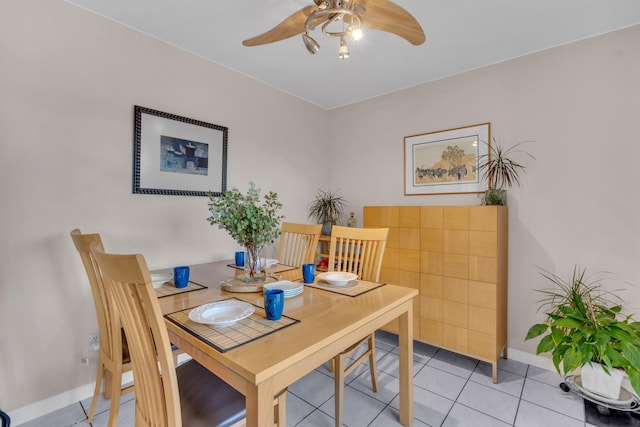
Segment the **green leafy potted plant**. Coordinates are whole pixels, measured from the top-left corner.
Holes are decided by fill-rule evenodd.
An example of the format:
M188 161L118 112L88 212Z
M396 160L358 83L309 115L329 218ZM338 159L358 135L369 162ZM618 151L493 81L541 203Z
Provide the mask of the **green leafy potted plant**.
M581 271L576 267L570 280L564 280L554 274L544 271L540 274L553 284L552 288L538 290L544 295L539 309L545 309L547 317L544 323L532 325L527 334L526 340L542 337L536 349L537 354L550 352L554 366L559 373L567 374L581 368L582 386L588 390L609 398L618 399L623 372L627 374L632 387L640 395L640 322L633 321L631 316L622 315L622 306L611 301L617 298L602 288L600 281L586 281L585 270ZM600 388L600 381L618 380L613 386ZM601 376L591 379L592 372Z
M310 209L309 218L313 218L323 225L321 234L330 235L332 225L337 224L338 220L343 213L346 201L335 192L319 190L315 198L310 205Z
M482 172L482 178L486 179L488 187L485 193L485 198L484 203L487 205L506 205L506 191L505 187L511 187L514 185L520 186L520 174L524 174L525 170L525 166L513 160L511 156L517 153L521 153L533 159L535 159L532 155L517 148L528 141L523 141L505 149L493 137L493 143L489 144L489 152L479 157L478 172Z
M207 219L211 225L217 224L219 229L226 230L237 243L244 246L247 256L245 260L245 282L263 282L266 278L266 269L263 250L265 245L273 243L280 234L280 222L284 217L278 213L282 206L278 199L277 193L268 192L261 203L260 196L261 190L256 188L254 183L250 181L250 187L245 196L236 188L225 192L222 197L214 197L210 192L208 205L211 216Z

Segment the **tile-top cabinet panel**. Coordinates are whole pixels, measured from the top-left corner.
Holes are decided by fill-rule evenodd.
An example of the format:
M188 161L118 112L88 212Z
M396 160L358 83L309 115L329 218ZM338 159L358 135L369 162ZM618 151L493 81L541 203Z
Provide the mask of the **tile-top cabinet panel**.
M507 321L507 207L500 206L364 206L364 227L389 227L390 231L380 278L382 282L419 289L419 297L414 300L414 335L416 339L492 363L494 380L497 381L497 360L501 353L506 353ZM397 325L393 322L386 326L390 331L397 332Z

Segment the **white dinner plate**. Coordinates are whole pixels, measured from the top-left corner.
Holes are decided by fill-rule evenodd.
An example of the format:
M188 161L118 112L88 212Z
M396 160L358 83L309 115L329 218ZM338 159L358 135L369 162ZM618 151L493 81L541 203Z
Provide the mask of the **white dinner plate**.
M273 289L282 289L285 293L288 291L295 291L303 288L303 284L298 282L299 283L288 281L276 281L278 282L271 283L263 286L263 288L268 290Z
M267 258L265 260L266 267L267 269L272 267L278 264L279 260L275 259Z
M618 405L623 406L630 405L633 400L633 396L625 387L621 387L619 399L614 399L602 396L589 390L585 389L582 385L581 376L577 374L573 379L574 383L579 389L583 393L596 400L613 405Z
M202 305L193 309L189 314L189 319L195 322L209 325L217 327L222 327L231 325L238 321L250 316L255 311L255 307L251 304L237 300L225 300Z
M286 298L296 296L302 293L304 288L304 284L288 281L280 281L272 283L263 286L263 290L282 289L285 297Z
M326 272L318 274L318 278L334 286L345 286L349 282L353 280L357 279L357 275L353 273L341 272Z
M173 276L171 273L153 273L151 274L152 284L154 288L158 288L162 286L167 282L171 280L172 280Z
M294 291L287 293L285 291L284 295L285 299L293 297L299 295L303 292L303 289L301 289L297 291Z

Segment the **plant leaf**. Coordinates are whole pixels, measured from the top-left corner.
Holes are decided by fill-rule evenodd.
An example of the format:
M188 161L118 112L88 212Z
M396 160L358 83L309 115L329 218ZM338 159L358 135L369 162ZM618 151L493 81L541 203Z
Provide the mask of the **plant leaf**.
M608 329L609 334L615 338L617 340L618 340L622 342L629 341L631 338L631 334L630 334L626 331L620 328L618 324L616 324L609 328Z
M561 328L555 327L551 327L551 334L555 343L558 344L564 341L568 338L565 334L564 330Z
M554 366L556 370L559 374L563 374L562 373L560 369L560 363L562 360L562 355L559 353L554 352L552 355L552 359Z
M640 371L640 351L638 347L640 345L637 341L635 342L623 341L621 344L622 349L622 353L625 358L630 364L636 370Z
M528 340L539 336L545 333L547 330L549 326L546 324L536 324L531 327L527 333L525 340Z
M554 349L555 345L554 343L551 335L547 335L540 341L538 345L536 350L536 354L539 354L548 352Z
M616 350L609 346L606 346L604 352L604 353L610 361L611 366L621 368L627 367L628 363L624 357Z
M632 386L636 394L640 395L640 370L634 369L635 368L630 368L626 370L626 372L629 377Z
M574 319L570 318L560 318L554 321L551 323L555 326L570 328L579 328L582 326L581 323Z
M594 337L596 345L601 346L603 346L609 343L610 339L610 335L606 333L603 331L597 331Z
M579 351L572 347L565 352L563 360L563 369L565 374L573 371L579 367L583 364L583 359Z

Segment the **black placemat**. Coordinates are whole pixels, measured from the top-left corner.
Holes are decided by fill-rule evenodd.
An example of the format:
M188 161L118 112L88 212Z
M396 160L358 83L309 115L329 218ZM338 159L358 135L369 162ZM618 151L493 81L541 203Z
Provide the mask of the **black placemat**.
M162 286L155 289L158 298L160 298L187 292L195 291L208 288L207 287L198 283L191 281L189 281L186 287L182 288L176 288L173 283L173 281L169 281Z
M300 321L284 315L278 320L267 320L264 309L256 305L255 312L250 316L237 322L232 325L224 327L215 327L191 321L188 316L190 311L196 307L194 307L167 314L164 317L191 334L197 336L217 350L223 353L253 341L287 327L300 322ZM232 299L239 300L236 298L228 298L220 300L221 301Z
M316 278L315 283L305 283L304 285L306 286L324 290L348 296L353 297L363 294L384 285L383 283L372 282L361 280L354 280L343 286L335 286Z

